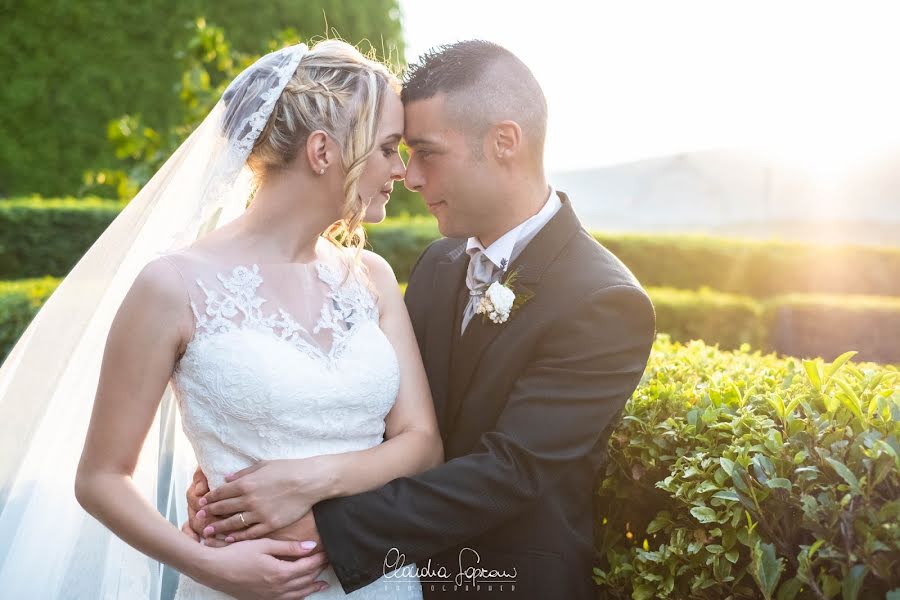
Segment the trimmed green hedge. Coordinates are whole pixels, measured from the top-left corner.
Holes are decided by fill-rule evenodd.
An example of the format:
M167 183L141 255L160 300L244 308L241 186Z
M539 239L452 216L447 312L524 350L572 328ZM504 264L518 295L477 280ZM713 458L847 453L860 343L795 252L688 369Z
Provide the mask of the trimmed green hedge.
M698 342L683 346L659 336L641 384L626 406L623 420L610 438L607 462L598 484L597 525L598 565L594 572L601 598L627 600L674 599L866 599L900 596L900 378L897 368L847 362L850 352L829 365L816 361L785 360L748 352L722 352Z
M717 292L704 288L698 291L680 290L671 288L651 287L647 290L653 302L657 317L657 330L669 334L673 339L686 342L695 339L704 340L727 349L737 348L746 343L755 348L764 348L768 346L768 331L765 318L766 310L763 304L749 297Z
M778 241L757 241L689 235L616 235L598 234L596 238L631 268L643 285L695 289L705 286L719 291L761 298L790 293L814 293L900 296L900 248L851 246L829 246Z
M858 350L860 359L881 363L900 363L900 298L851 295L795 294L761 300L704 289L693 291L648 287L648 291L656 309L658 331L669 334L676 341L703 340L726 349L735 349L745 344L787 356L835 358L849 348Z
M772 301L769 311L771 337L769 345L785 355L796 356L821 356L831 359L849 347L859 349L861 358L882 362L900 363L900 298L891 298L871 296L839 296L794 294L779 297Z
M16 279L29 277L62 276L69 271L118 214L124 205L119 202L96 198L76 199L72 198L46 199L35 196L0 201L0 279Z
M798 357L821 356L830 360L848 348L858 349L860 358L882 363L900 363L900 344L896 332L900 331L900 300L879 297L800 295L780 297L764 302L750 298L703 289L694 291L649 287L648 291L656 310L658 331L670 335L672 339L681 342L699 339L726 349L736 349L744 345ZM60 280L47 278L40 280L26 280L0 283L0 360ZM416 236L415 228L410 228L404 235ZM398 272L407 267L395 266Z
M595 237L627 264L645 286L687 289L711 288L721 292L761 298L791 293L814 293L900 296L900 248L856 247L852 246L832 247L783 242L763 242L685 235L641 235L596 233ZM78 210L77 200L66 200L61 206L54 201L31 199L0 202L0 278L8 279L65 274L116 214L121 204L97 202ZM410 219L396 218L368 228L372 247L394 265L399 279L405 280L422 250L440 235L431 217L415 217ZM63 212L60 216L52 215L54 209Z
M48 278L13 281L0 281L0 362L4 359L40 308L60 283L60 279Z

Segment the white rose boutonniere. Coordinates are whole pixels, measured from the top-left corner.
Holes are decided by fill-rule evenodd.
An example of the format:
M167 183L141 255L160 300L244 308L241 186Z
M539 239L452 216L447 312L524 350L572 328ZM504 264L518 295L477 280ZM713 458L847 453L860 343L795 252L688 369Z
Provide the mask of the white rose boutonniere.
M519 308L534 295L529 291L514 286L519 271L514 271L505 278L491 284L480 301L476 309L476 314L481 314L485 318L496 324L503 324L508 320L513 312Z

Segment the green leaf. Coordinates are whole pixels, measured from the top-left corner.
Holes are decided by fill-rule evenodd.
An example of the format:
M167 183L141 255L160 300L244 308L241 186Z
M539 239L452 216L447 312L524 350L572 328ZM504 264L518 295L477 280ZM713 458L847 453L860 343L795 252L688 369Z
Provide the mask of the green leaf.
M639 586L635 588L632 594L632 600L650 600L655 597L656 592L656 588L649 585L645 584Z
M785 581L779 588L776 596L776 600L794 600L800 591L803 585L803 582L795 578Z
M850 470L841 462L827 456L825 459L848 484L854 493L859 493L859 481Z
M857 600L861 588L864 580L870 568L865 565L854 565L851 569L849 574L844 579L842 585L842 600Z
M671 523L671 519L667 516L658 516L652 520L647 527L647 534L652 534L662 530Z
M768 402L775 410L777 415L780 419L784 419L785 415L785 405L783 399L780 394L774 393L767 397Z
M724 490L714 494L711 498L716 498L726 500L735 501L739 501L739 497L737 493L731 490Z
M804 360L802 363L810 382L816 391L821 391L822 386L821 365L815 360Z
M831 414L837 411L841 404L841 400L837 396L833 394L824 394L822 397L826 409L829 414Z
M841 582L836 578L826 573L822 573L819 578L820 586L824 595L828 598L832 598L841 592Z
M728 475L731 476L735 463L729 459L724 457L720 457L719 460L721 466Z
M787 490L789 492L791 491L792 487L791 481L785 478L774 478L767 481L766 484L769 488L779 488Z
M696 506L691 508L690 512L700 523L707 523L716 522L716 512L711 508L703 506Z
M785 416L791 415L800 402L801 398L798 396L788 403L785 409Z
M849 351L842 354L834 360L827 370L825 376L823 383L827 383L830 378L848 361L858 353L855 351Z
M731 473L733 482L736 490L745 494L749 494L749 485L747 481L747 473L740 465L736 465Z
M842 402L857 418L861 424L865 425L866 421L863 415L862 409L863 403L850 385L840 378L836 378L835 381L844 393L839 395Z
M750 571L765 599L772 600L784 568L784 558L776 558L774 545L757 542L751 553L751 560Z

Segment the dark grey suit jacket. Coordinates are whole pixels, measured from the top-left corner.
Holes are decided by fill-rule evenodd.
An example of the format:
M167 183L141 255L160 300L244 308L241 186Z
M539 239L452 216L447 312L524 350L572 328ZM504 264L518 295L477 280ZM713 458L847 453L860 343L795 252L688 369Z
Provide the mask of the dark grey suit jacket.
M472 567L515 574L515 584L498 585L502 577L482 577L479 586L423 582L426 597L593 598L593 488L609 435L645 370L655 331L655 316L650 300L631 272L582 228L565 194L559 193L563 206L509 267L519 271L519 283L535 295L502 325L474 318L461 337L458 332L467 291L464 282L468 260L464 240L442 239L432 244L420 258L410 278L405 298L424 360L445 447L446 463L417 476L400 478L367 493L324 501L314 507L314 516L325 549L345 591L354 591L383 575L386 552L395 546L420 568L445 566L451 576Z

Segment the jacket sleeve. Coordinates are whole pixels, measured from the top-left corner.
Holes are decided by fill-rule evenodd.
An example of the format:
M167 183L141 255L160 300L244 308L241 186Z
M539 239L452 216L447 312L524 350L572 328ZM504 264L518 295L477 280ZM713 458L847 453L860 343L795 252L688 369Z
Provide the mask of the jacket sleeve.
M644 291L633 285L618 285L599 290L553 325L539 345L534 357L515 383L494 430L484 433L473 452L415 476L396 479L376 490L352 496L327 500L314 506L315 521L328 557L346 593L367 585L384 574L386 553L394 547L406 556L406 563L418 562L479 535L520 514L558 480L571 462L590 454L606 428L612 424L636 388L645 369L654 336L655 322L652 306Z

